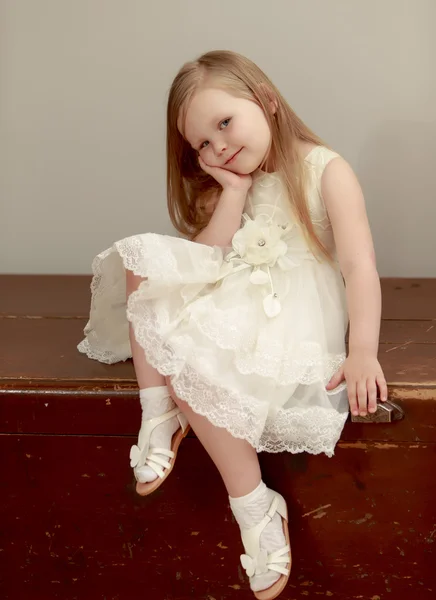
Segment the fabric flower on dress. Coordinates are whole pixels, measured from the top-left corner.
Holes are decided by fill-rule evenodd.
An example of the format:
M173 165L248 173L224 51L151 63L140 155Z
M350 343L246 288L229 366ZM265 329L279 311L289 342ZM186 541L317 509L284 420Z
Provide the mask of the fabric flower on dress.
M261 215L252 220L248 218L243 227L234 234L232 244L233 249L239 256L245 262L254 266L263 265L270 267L274 266L280 257L283 257L286 253L288 248L286 243L282 238L287 228L274 223L270 223Z
M250 282L257 286L269 285L269 293L264 295L263 304L265 314L269 317L276 317L281 311L281 304L277 293L275 293L270 268L277 266L282 270L287 271L299 265L303 259L313 257L307 247L298 242L298 236L294 237L291 232L295 230L296 224L280 224L263 215L257 215L253 220L244 212L243 217L245 223L234 235L232 241L232 250L225 259L228 264L228 268L223 270L222 278L235 271L251 268Z

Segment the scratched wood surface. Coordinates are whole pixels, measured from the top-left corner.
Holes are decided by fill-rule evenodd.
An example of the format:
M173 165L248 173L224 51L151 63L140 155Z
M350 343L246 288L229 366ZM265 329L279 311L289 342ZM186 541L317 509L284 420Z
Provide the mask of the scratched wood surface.
M237 563L241 549L238 531L231 518L224 489L211 462L194 436L183 442L175 471L157 494L145 499L136 496L127 459L140 420L132 362L108 366L87 359L75 352L89 309L89 276L0 276L0 451L3 458L0 482L0 594L2 598L128 599L146 596L146 600L227 600L253 598ZM317 597L403 600L412 594L415 600L435 598L436 482L436 280L394 280L382 280L384 303L380 350L380 359L389 383L390 395L406 410L406 420L392 425L347 424L333 460L322 456L260 455L266 482L286 496L289 505L294 564L290 585L282 595L283 600Z
M194 438L184 441L174 473L157 493L145 499L135 496L127 459L132 438L111 436L0 436L0 452L9 459L1 478L2 544L3 598L124 599L182 600L188 598L242 600L252 597L238 564L241 547L237 527L232 521L223 487L210 460ZM292 578L282 600L333 596L345 600L353 598L433 599L436 529L433 500L436 493L434 470L422 468L435 458L434 445L361 443L340 443L335 458L282 455L261 457L266 482L286 496L291 517L290 528L294 562Z

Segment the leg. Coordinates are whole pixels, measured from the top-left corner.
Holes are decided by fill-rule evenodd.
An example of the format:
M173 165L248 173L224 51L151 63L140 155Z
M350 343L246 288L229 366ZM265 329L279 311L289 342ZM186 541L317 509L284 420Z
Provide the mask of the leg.
M167 384L172 393L172 397L185 415L198 438L218 469L228 493L232 511L241 530L250 530L261 522L270 508L274 493L266 487L262 481L260 468L256 450L245 440L234 438L226 429L215 427L204 417L194 412L187 403L178 399L167 378ZM280 551L287 556L287 526L278 511L265 526L256 545L258 553L261 548L269 553ZM275 596L275 590L285 586L288 578L279 572L267 569L250 577L250 584L253 591L260 592L266 590L265 595L258 597L266 600ZM290 558L284 563L290 566ZM255 557L255 551L251 556ZM267 592L271 588L271 593Z
M238 497L248 494L258 486L261 480L261 473L256 450L245 440L235 438L225 429L216 427L206 418L194 412L187 403L177 398L167 378L167 383L173 398L187 418L192 428L203 446L208 453L220 473L229 496Z
M132 324L129 324L129 335L135 372L140 390L140 398L142 409L142 422L138 442L138 448L143 448L147 437L144 433L147 421L165 414L175 408L175 404L171 398L164 377L147 362L144 351L136 340L133 329ZM150 451L154 448L162 448L166 450L170 450L173 436L181 426L176 416L154 428L150 435ZM135 469L135 475L138 481L137 492L142 495L148 493L148 484L158 479L158 473L153 467L154 463L149 460L146 464L138 465ZM130 271L126 271L126 292L127 300L132 292L136 290L144 279L135 275ZM168 456L156 454L159 459L168 462Z

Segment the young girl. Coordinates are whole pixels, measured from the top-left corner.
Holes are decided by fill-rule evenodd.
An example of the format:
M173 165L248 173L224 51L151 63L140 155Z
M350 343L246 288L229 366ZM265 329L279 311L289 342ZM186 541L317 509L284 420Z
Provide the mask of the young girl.
M332 456L350 407L354 415L376 411L377 385L383 401L387 396L386 384L377 358L381 297L373 246L361 190L349 165L329 148L296 116L278 90L254 63L233 52L214 51L183 67L172 84L168 102L167 139L168 208L176 229L190 239L146 233L120 240L94 259L91 313L79 350L102 362L113 363L133 356L143 414L138 442L130 451L139 494L146 495L155 490L171 472L179 445L190 425L218 468L229 495L231 508L239 525L245 552L240 558L257 599L271 600L281 593L289 577L291 561L285 499L262 483L257 451L323 454ZM344 340L350 314L349 354L346 358Z

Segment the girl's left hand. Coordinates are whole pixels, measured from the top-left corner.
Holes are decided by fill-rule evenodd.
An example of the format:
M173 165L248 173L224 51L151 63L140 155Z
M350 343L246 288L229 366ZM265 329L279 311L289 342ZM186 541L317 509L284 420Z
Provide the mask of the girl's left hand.
M327 390L331 390L338 386L344 379L347 383L347 386L350 409L353 415L366 416L367 412L374 413L377 409L377 384L380 392L380 398L383 402L387 400L387 384L380 363L374 355L362 352L355 352L349 354L341 367L334 375L326 387Z

